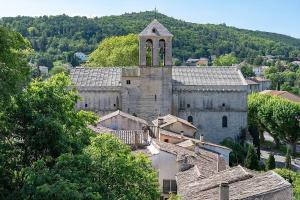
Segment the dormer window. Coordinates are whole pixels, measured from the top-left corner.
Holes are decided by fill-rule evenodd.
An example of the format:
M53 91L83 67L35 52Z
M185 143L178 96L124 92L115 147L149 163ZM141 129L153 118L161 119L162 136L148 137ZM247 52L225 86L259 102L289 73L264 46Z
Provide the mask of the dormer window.
M156 33L156 29L154 27L152 30L153 33Z

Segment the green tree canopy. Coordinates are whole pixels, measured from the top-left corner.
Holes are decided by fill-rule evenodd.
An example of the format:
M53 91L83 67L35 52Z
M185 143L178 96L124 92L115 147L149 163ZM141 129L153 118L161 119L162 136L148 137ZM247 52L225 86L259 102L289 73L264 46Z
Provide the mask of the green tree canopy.
M261 94L253 94L249 96L248 105L249 110L248 114L250 123L256 123L264 130L270 133L274 138L277 144L280 140L290 145L292 155L295 153L296 143L300 137L300 125L297 119L298 116L300 116L300 104L289 101L280 97L273 96Z
M245 65L241 67L241 71L244 77L251 77L255 76L255 72L254 74L253 69L252 67L248 65Z
M137 35L133 34L130 34L126 36L116 36L104 39L99 45L98 47L90 56L87 64L90 66L95 67L118 66L137 66L138 64L138 39Z
M245 161L245 167L246 167L253 170L259 170L259 164L257 155L253 146L251 145L249 145L248 151Z
M216 58L213 62L213 65L218 66L232 66L232 65L237 63L237 59L234 55L230 54L227 54L220 56Z
M43 82L35 81L31 83L21 92L12 98L12 103L1 108L0 117L0 195L0 199L3 199L1 195L8 196L8 194L12 194L19 189L23 182L23 169L30 166L36 161L40 159L44 159L49 164L63 153L80 153L84 147L90 143L91 130L87 128L87 124L93 123L97 118L91 113L81 111L79 112L75 110L75 105L79 97L78 93L70 87L72 82L63 74L59 74L50 78Z
M26 81L29 80L30 68L27 63L28 63L27 59L29 54L31 51L29 42L21 36L21 34L14 32L0 26L0 102L8 98L10 94L14 94L19 91L23 88Z
M27 171L25 183L21 191L24 198L52 200L69 199L104 199L108 199L112 200L125 199L140 200L138 199L153 200L159 198L158 181L156 177L156 173L151 166L151 162L143 154L133 155L127 145L123 144L112 135L99 135L92 139L92 144L86 148L83 154L78 155L66 154L62 155L56 159L56 163L52 169L48 168L43 161L36 162L32 169Z
M295 199L299 199L300 197L300 174L291 170L283 168L281 169L278 168L273 170L277 173L292 184L294 196Z
M97 119L94 114L88 112L76 110L75 105L79 97L78 92L71 86L71 82L65 74L58 74L42 82L36 80L31 83L21 92L13 98L12 103L4 108L0 116L0 199L8 200L17 199L47 200L84 199L143 199L156 200L159 196L158 182L155 170L152 168L150 160L145 156L139 154L134 155L129 147L111 135L102 135L96 136L86 125L94 123Z
M266 162L266 170L270 170L275 169L276 165L275 158L273 154L274 153L270 153L268 158Z

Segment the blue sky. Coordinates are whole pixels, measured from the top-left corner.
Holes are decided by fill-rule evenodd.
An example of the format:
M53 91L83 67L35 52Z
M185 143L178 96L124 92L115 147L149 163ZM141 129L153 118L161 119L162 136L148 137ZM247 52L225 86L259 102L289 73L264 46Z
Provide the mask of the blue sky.
M117 15L125 13L144 11L149 10L153 10L156 6L158 11L170 16L187 21L199 23L211 23L215 24L226 23L227 25L254 30L259 30L280 33L300 38L300 0L0 0L0 17L7 16L14 16L21 15L32 16L65 14L73 16L78 15L91 17L96 16Z

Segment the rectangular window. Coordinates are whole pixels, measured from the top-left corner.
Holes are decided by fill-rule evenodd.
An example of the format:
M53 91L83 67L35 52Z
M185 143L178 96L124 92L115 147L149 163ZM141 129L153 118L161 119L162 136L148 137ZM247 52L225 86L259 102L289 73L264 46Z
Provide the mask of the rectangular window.
M130 80L126 80L126 84L131 84L131 81Z
M163 180L163 192L164 194L175 193L176 195L177 191L177 185L176 180Z

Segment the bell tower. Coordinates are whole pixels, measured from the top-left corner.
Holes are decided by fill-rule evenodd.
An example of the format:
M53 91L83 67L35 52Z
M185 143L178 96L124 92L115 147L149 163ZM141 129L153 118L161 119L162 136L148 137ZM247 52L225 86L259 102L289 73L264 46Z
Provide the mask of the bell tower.
M129 113L150 121L151 121L161 115L171 114L172 98L172 39L173 35L161 24L157 20L153 20L139 35L139 67L130 69L122 69L122 109Z
M161 66L172 66L172 39L173 35L160 23L155 19L139 34L139 66L143 67L148 66L152 66L156 67Z

